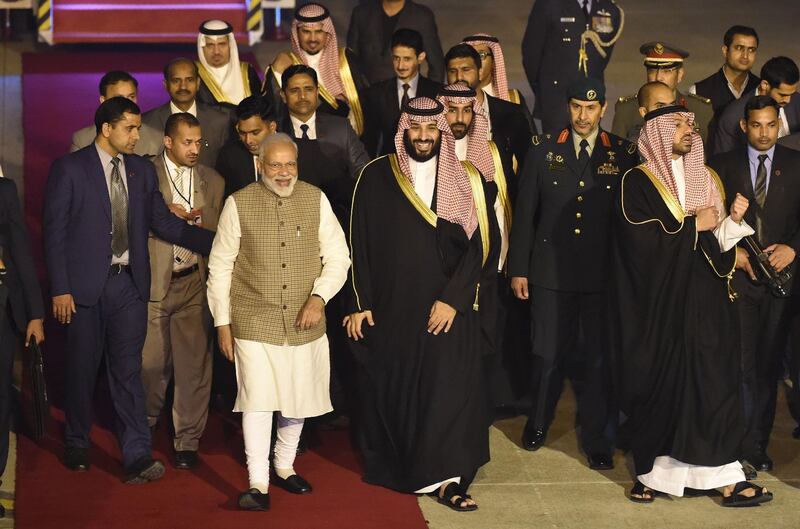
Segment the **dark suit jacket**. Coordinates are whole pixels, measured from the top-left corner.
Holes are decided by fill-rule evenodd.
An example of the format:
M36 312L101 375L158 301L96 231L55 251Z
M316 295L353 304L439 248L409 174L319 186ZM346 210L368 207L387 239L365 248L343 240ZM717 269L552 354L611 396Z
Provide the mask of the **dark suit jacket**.
M714 138L712 142L713 150L709 155L714 155L730 151L738 147L746 146L746 137L739 124L744 115L744 109L748 100L755 94L753 92L743 94L741 98L730 103L721 114L717 123ZM784 109L791 134L800 131L800 94L795 92L790 102Z
M755 228L756 213L761 211L766 230L767 241L759 241L764 247L777 242L791 246L800 256L800 152L776 144L765 205L762 212L755 199L746 147L741 147L714 157L707 162L719 175L724 185L726 197L726 210L738 192L749 199L750 203L744 219L751 227Z
M516 157L518 164L522 165L531 142L532 134L529 122L522 107L520 105L483 94L488 98L492 138L502 152Z
M41 290L36 275L36 267L33 259L27 230L17 194L17 189L14 181L7 178L0 178L0 246L2 250L2 259L6 268L6 274L2 281L8 290L8 302L14 322L20 331L24 332L30 320L44 318L44 310Z
M395 152L394 139L400 115L400 108L397 89L397 77L392 77L378 83L371 85L367 92L366 98L367 102L365 132L362 138L366 148L371 157L375 157ZM425 77L420 74L417 86L416 95L435 99L442 85Z
M615 192L625 172L639 163L635 146L626 140L601 130L596 140L589 163L582 167L577 159L570 130L566 129L557 135L546 134L536 137L525 162L513 218L508 259L508 275L512 277L527 277L530 284L553 290L576 292L600 292L606 289L608 236L611 217L610 210Z
M225 182L224 197L226 198L235 192L256 181L258 177L253 161L253 156L240 140L238 137L231 137L219 152L215 169L223 178Z
M370 83L378 82L394 75L391 57L391 35L383 35L383 9L380 0L372 0L361 3L353 8L347 35L347 44L360 58L362 67ZM433 12L427 7L410 0L406 0L404 7L399 13L395 29L407 28L417 30L422 36L427 57L428 68L427 77L437 82L443 80L445 71L444 57Z
M370 160L364 147L347 119L329 114L317 112L315 125L318 144L323 153L330 159L340 160L347 165L348 172L353 179L357 178L361 170ZM279 130L294 138L294 131L289 117L285 116L280 123Z
M613 53L613 46L605 48L606 57L601 56L593 44L588 43L585 48L588 58L586 74L579 66L579 55L581 47L581 35L588 24L597 31L603 42L609 42L619 33L621 18L619 7L611 0L592 0L591 19L587 19L579 3L574 0L536 0L531 10L522 43L522 56L523 66L535 97L534 117L541 119L543 132L558 130L569 122L566 91L570 84L586 76L604 81L604 71Z
M199 163L211 167L215 165L219 151L226 142L230 133L231 124L229 114L217 107L213 107L197 100L197 117L201 124L203 140L208 143L200 150ZM159 131L163 134L167 120L172 114L169 102L144 113L142 119L143 123Z
M44 246L52 296L71 293L76 304L88 306L96 304L102 292L108 276L112 257L111 244L111 203L103 169L95 145L91 145L54 161L46 186L43 224ZM154 165L149 161L137 156L124 155L129 207L128 229L130 270L140 298L145 302L149 299L150 285L150 268L148 246L148 237L151 230L160 238L205 255L209 254L214 234L201 228L190 226L169 211L159 190Z

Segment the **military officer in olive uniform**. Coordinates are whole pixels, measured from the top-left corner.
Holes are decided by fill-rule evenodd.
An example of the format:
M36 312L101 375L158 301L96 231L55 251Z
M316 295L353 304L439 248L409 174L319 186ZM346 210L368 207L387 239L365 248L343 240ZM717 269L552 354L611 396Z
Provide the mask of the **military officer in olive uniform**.
M606 253L612 199L623 174L639 162L635 144L601 130L599 125L606 108L604 85L598 80L587 78L572 84L563 103L568 109L572 125L558 133L533 137L533 146L526 157L513 219L508 260L508 271L515 297L531 300L533 348L532 405L523 435L522 448L532 451L543 446L566 375L570 377L577 394L581 444L591 468L605 470L613 468L614 441L609 433L614 414L609 403L608 336L606 289Z
M604 73L612 54L614 45L621 34L624 23L624 13L614 0L535 0L528 21L522 44L523 66L535 97L533 117L541 120L543 132L557 132L569 124L569 116L563 103L567 88L578 79L590 77L603 81Z
M672 89L675 94L675 104L683 106L695 114L695 125L705 143L708 139L708 132L709 124L713 116L713 108L710 99L690 93L683 94L677 89L684 76L684 60L689 57L689 53L678 48L662 42L651 42L642 45L639 50L645 57L644 63L647 73L647 81L661 81ZM635 95L620 97L615 105L612 132L616 135L627 139L635 144L638 143L639 134L645 120L639 110L639 104Z

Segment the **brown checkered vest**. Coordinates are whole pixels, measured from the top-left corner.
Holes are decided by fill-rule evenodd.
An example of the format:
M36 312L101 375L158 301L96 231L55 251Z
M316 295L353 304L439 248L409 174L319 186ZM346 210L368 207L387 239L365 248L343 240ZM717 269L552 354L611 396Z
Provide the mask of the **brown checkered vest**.
M314 282L320 275L322 267L320 256L319 232L320 216L320 189L298 180L291 197L280 197L262 184L247 186L232 195L237 206L241 230L240 249L234 266L231 288L231 323L234 337L276 345L304 345L322 336L326 329L324 317L320 324L310 330L300 331L295 328L296 317L311 293Z

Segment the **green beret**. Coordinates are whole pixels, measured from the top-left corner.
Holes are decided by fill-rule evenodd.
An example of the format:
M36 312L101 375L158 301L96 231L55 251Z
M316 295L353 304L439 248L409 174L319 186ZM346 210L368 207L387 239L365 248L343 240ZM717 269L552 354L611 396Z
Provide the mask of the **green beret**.
M579 79L570 85L567 89L567 96L568 100L573 99L590 102L593 101L598 101L603 105L605 102L605 89L604 85L600 80L589 77Z

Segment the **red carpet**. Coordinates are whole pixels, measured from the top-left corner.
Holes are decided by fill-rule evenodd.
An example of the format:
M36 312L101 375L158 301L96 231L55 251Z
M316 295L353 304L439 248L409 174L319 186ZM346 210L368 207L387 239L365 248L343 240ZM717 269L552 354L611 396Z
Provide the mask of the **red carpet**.
M19 437L16 503L16 526L21 529L101 529L156 528L175 529L272 527L286 529L424 529L426 525L414 496L399 494L361 482L357 456L345 432L323 432L320 444L298 459L295 467L316 489L309 496L296 496L272 487L272 510L267 513L249 513L237 511L235 497L248 486L240 431L213 413L200 447L202 463L194 472L178 472L171 467L171 444L165 427L154 439L155 455L167 463L167 473L161 481L131 487L120 482L122 470L116 441L108 426L93 428L90 472L73 474L61 465L63 414L57 409L63 400L63 333L50 320L46 330L45 359L49 393L55 408L51 436L38 445L25 436ZM164 62L178 55L191 56L191 50L171 53L138 51L111 53L88 52L27 54L23 59L23 114L25 142L26 215L41 271L41 217L43 189L52 160L68 151L72 132L91 123L97 103L97 84L104 71L124 68L139 80L139 104L146 110L166 101L160 74ZM96 400L99 425L112 425L104 373L101 369Z

